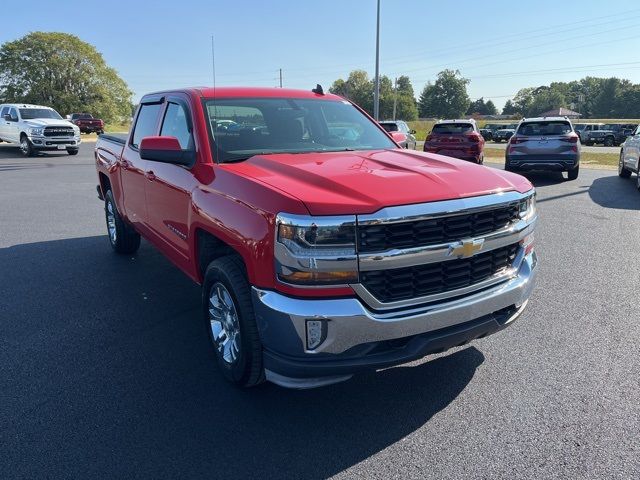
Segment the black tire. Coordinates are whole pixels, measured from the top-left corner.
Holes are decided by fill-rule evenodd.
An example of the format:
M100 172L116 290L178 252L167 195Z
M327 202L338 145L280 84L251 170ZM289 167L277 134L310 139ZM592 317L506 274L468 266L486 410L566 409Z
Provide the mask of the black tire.
M604 146L609 147L613 146L614 144L614 138L609 136L605 138L604 142Z
M590 141L586 141L585 140L584 145L588 146L592 146L594 144Z
M67 153L70 155L77 155L79 151L79 149L67 149Z
M20 138L20 150L23 156L26 157L31 157L35 155L35 150L26 135L22 134Z
M618 172L619 177L624 178L628 178L630 177L632 172L625 167L624 168L623 157L623 152L621 151L619 159Z
M570 170L567 171L567 180L571 181L577 179L579 174L579 165L574 168Z
M134 254L139 248L141 239L139 234L129 225L123 220L118 211L111 190L108 190L105 196L105 218L107 226L107 231L110 244L114 251L120 254ZM110 225L110 212L113 216L112 225Z
M202 294L203 317L213 354L216 358L220 371L229 382L242 387L251 387L264 382L265 378L263 363L263 348L260 340L251 298L251 292L244 265L240 257L236 255L230 255L216 259L210 263L205 273ZM214 338L210 310L216 310L211 298L217 298L215 290L221 283L231 298L239 327L239 339L236 343L238 348L235 359L225 359L224 354L220 349L224 349Z

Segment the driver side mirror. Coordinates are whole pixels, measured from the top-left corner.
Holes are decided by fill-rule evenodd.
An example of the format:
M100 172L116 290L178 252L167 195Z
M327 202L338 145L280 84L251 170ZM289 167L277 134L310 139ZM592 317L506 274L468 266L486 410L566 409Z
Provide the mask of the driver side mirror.
M165 163L187 166L192 166L195 160L195 150L183 150L177 138L169 136L151 136L146 137L141 140L139 149L141 158L147 160Z
M415 129L412 129L408 132L412 135L415 135L417 133Z

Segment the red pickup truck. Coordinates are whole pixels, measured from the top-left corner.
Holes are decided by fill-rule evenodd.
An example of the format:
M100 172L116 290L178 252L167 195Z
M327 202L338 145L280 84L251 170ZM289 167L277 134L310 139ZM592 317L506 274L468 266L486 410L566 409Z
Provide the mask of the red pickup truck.
M141 99L129 137L101 136L95 146L99 197L104 201L108 238L116 253L134 254L143 236L202 287L202 316L220 369L231 382L247 387L268 380L286 387L309 388L341 381L364 369L378 369L411 361L492 334L511 324L523 312L533 287L536 270L533 233L537 218L534 187L522 176L442 156L403 149L357 105L317 88L312 91L258 88L195 88L148 94Z
M103 120L95 118L89 113L72 113L69 120L80 128L81 133L91 133L95 132L99 134L104 133L104 128L105 124Z

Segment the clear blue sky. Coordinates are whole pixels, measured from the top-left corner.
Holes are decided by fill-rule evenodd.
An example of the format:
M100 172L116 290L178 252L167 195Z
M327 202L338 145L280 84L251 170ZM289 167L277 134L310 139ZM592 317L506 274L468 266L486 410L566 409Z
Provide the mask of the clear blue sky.
M117 69L134 93L134 101L147 91L182 86L212 84L211 35L215 38L217 85L277 86L278 68L283 68L284 86L308 89L320 83L327 89L336 78L345 78L352 69L361 68L373 75L375 56L375 0L327 0L316 2L309 0L225 0L157 0L153 2L111 0L107 2L29 0L27 8L12 8L0 31L0 42L16 39L31 31L59 31L71 33L96 46L110 65ZM381 0L381 73L390 76L409 74L417 94L443 68L459 69L470 80L469 93L473 99L483 96L500 106L520 88L576 79L586 76L616 76L640 83L640 3L636 0L621 0L611 3L595 0L573 1L541 0L525 2L502 1L478 2L457 2L406 0Z

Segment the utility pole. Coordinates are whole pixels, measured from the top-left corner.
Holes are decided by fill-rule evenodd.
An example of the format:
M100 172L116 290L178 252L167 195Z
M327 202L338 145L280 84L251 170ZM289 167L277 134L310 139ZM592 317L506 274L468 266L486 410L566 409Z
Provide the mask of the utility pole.
M380 88L379 67L379 45L380 23L380 0L377 0L377 16L376 39L376 50L375 73L374 98L374 118L377 122L379 119L379 92Z
M279 85L281 89L283 87L282 76L282 70L280 67L279 72Z
M393 120L396 120L397 100L397 96L398 80L396 76L394 86L394 95L393 114Z

